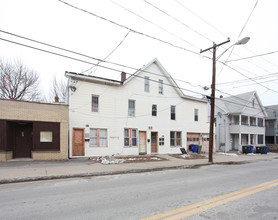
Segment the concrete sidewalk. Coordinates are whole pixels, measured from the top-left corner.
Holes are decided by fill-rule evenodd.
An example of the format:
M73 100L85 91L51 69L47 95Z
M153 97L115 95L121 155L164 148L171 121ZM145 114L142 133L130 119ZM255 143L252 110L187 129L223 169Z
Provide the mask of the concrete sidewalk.
M106 165L87 159L73 159L65 161L18 161L14 160L6 162L0 163L0 184L32 181L57 179L70 178L85 177L131 173L158 171L169 169L178 169L193 168L206 165L210 165L207 158L205 159L191 159L189 160L168 155L156 155L166 160L157 161L129 163L113 164ZM215 153L213 157L214 163L212 164L235 164L239 163L255 162L263 160L271 160L278 159L278 154L274 153L247 155L223 154L219 153Z

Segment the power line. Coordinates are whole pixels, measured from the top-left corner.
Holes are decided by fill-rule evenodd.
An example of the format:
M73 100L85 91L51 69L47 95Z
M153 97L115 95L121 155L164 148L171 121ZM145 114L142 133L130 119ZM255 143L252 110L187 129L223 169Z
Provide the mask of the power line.
M0 30L0 32L10 35L26 40L40 44L57 49L67 52L75 54L81 56L98 61L98 63L106 63L114 65L125 68L131 69L137 71L138 71L138 68L132 67L114 62L106 61L103 59L98 58L90 56L77 52L67 49L63 48L53 45L36 40L32 39L22 36L15 34L2 30ZM173 78L176 82L177 81L189 84L190 85L196 87L198 86L203 88L205 86L199 85L194 85L191 83L190 82L179 79ZM149 73L153 75L157 75L159 74L149 71L145 71L143 72ZM92 64L95 66L98 64ZM211 59L212 58L207 57L207 58ZM126 37L128 35L127 33ZM118 45L119 46L121 43ZM130 33L129 31L128 33Z
M244 74L232 67L223 62L221 62L222 64L233 70L243 76L259 85L263 87L276 93L278 93L278 91L271 89L258 82L257 82L251 78Z
M109 1L121 8L125 10L138 17L160 29L173 36L189 44L197 49L200 49L195 45L193 44L188 41L187 41L171 32L160 26L149 20L134 12L115 2L111 0Z
M90 62L75 58L65 55L54 52L31 46L17 42L9 40L2 38L0 38L0 40L2 40L11 43L26 47L37 50L43 52L58 56L69 59L81 62L92 65L96 65L95 63ZM163 82L164 85L179 89L196 94L204 97L206 95L204 94L187 89L172 85L173 84L168 84ZM131 73L126 72L126 74L139 78L146 79L142 76L134 75L139 71L147 72L149 71L145 71L140 68L134 73L133 74ZM100 67L114 71L119 72L123 72L120 70L116 69L109 67L107 67L102 65L98 65ZM152 81L158 83L158 81L150 79L150 81ZM171 79L173 78L171 77L170 77Z
M186 51L199 56L199 53L193 51L180 46L174 44L165 40L163 40L159 38L146 34L142 32L137 31L124 25L118 23L109 19L105 18L94 13L90 12L86 10L73 5L61 0L56 0L66 5L75 9L91 15L103 20L111 23L122 28L126 29L135 33L152 39L163 43L179 49Z
M241 83L245 83L249 81L249 79L243 79L241 80L231 81L229 82L219 83L215 85L220 86L228 86L229 84L233 85L235 84L237 85ZM276 77L278 76L278 72L276 73L271 73L273 74L258 76L251 79L255 80L259 80L269 78Z
M104 61L115 52L118 48L124 41L127 37L129 35L130 31L127 32L127 33L121 41L104 59L101 60L103 61L98 61L98 63L90 68L82 72L81 73L81 74L90 70L97 66Z
M257 0L253 8L246 21L238 36L237 41L238 41L240 37L248 22L256 7L258 2L258 0ZM233 47L230 52L225 62L227 62L229 59L232 53L233 53L234 47ZM220 75L224 68L224 66L222 66L222 68L219 73L218 75Z
M224 34L224 33L220 31L215 27L209 23L207 21L197 14L183 4L181 3L177 0L174 0L185 9L190 12L201 20L215 30L221 34L226 38L228 38L228 36Z
M270 52L262 54L251 56L237 59L231 60L226 61L226 63L231 62L244 60L254 58L268 55L273 54L278 52L278 51L273 51L271 52Z
M204 35L194 29L187 25L183 22L182 22L168 13L164 11L156 6L152 4L146 0L144 0L145 2L157 10L161 12L174 20L186 27L192 31L203 37L208 40L212 42L213 42L213 41Z

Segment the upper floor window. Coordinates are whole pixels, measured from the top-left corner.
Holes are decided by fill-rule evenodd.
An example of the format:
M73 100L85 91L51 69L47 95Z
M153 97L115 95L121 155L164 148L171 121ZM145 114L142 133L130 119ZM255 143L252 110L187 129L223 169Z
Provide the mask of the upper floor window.
M157 106L158 105L154 104L152 106L152 116L157 116Z
M92 112L98 112L99 110L99 96L95 95L92 95Z
M171 106L171 120L175 120L176 118L176 106Z
M260 127L264 127L264 119L260 118L258 118L258 126Z
M163 80L159 80L159 84L158 91L159 94L163 94Z
M146 76L145 77L145 87L144 88L145 92L149 92L150 90L150 78Z
M250 126L256 126L256 118L254 117L250 117Z
M198 109L194 109L194 121L198 121Z
M128 116L132 116L135 117L135 100L128 100Z
M248 118L248 116L246 116L242 115L241 118L241 125L249 125Z

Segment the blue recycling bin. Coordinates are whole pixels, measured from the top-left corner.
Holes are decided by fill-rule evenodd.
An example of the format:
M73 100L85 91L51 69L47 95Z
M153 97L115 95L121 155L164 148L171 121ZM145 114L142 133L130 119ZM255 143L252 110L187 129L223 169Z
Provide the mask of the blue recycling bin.
M197 153L198 151L198 145L194 144L190 144L189 147L189 148L193 153Z
M249 153L253 153L253 150L254 146L250 145L248 146L250 146L250 150Z
M264 154L267 154L268 148L267 146L264 146Z

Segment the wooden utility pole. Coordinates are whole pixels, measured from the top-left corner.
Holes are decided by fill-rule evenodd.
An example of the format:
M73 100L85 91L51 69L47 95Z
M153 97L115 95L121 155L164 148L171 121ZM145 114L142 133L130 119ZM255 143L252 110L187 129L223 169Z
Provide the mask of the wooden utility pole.
M213 46L207 49L203 50L200 51L200 53L206 52L207 51L213 49L213 60L212 77L211 92L211 96L209 97L211 106L210 115L210 121L209 146L209 162L213 163L213 152L214 134L214 120L215 102L215 90L216 72L216 48L220 46L229 42L230 42L230 39L228 39L228 40L219 44L217 44L213 43Z

